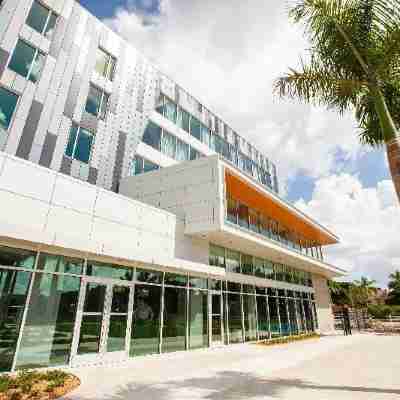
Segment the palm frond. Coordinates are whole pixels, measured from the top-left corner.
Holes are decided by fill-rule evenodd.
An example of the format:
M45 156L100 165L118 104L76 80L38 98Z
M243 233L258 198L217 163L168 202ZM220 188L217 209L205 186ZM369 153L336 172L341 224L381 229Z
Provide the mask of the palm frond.
M308 66L302 62L300 69L290 69L288 73L275 81L274 88L275 92L281 97L297 98L307 103L318 105L325 105L329 108L336 108L342 113L352 105L355 106L357 102L357 96L363 91L366 86L366 82L361 81L346 74L345 71L340 71L328 67L319 62L314 57Z

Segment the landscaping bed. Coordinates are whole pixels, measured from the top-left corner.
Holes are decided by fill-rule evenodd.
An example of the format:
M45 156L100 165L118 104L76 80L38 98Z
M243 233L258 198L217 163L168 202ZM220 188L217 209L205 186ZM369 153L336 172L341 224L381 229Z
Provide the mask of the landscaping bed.
M0 400L51 400L62 396L79 386L80 382L76 376L57 370L45 371L47 372L33 371L22 371L17 374L8 374L0 375Z
M256 344L261 345L265 345L270 346L268 345L283 344L289 343L310 339L315 339L320 338L320 334L313 333L311 334L295 335L291 336L281 337L263 340L257 342Z

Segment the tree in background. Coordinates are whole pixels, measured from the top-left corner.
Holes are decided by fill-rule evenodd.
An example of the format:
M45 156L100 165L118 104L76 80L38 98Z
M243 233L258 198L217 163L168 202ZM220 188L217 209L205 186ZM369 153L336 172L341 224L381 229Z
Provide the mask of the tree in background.
M297 98L309 103L321 105L338 110L341 114L348 110L354 111L361 130L360 141L373 146L386 145L391 175L400 202L400 139L398 130L400 119L400 0L301 0L291 9L289 14L294 23L302 23L311 45L308 64L302 61L299 69L290 69L288 73L276 81L275 90L283 97Z
M400 271L396 270L394 273L390 274L388 286L390 291L389 292L388 304L396 305L400 305Z

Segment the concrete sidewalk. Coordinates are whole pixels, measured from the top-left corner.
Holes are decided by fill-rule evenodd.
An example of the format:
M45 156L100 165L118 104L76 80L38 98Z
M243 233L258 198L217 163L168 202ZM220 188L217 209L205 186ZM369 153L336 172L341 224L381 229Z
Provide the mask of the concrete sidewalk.
M185 400L206 399L210 400L235 399L257 400L261 399L316 400L384 400L400 398L400 337L390 336L355 335L349 337L335 336L293 344L268 347L253 345L237 345L211 350L204 350L138 358L123 364L112 366L72 370L82 379L82 386L64 399L73 400L102 399L109 400Z

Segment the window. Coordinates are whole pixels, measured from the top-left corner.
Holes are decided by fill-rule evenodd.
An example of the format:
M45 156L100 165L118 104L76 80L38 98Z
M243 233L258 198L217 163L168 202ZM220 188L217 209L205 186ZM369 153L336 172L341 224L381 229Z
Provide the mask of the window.
M190 125L190 134L194 137L200 141L201 141L201 126L200 121L192 116L191 118Z
M189 129L190 123L190 114L184 110L180 108L178 118L178 123L179 127L189 133L190 127Z
M189 159L189 145L186 143L178 139L177 139L176 158L177 161L184 161Z
M172 135L164 130L163 133L161 143L161 152L169 157L173 159L175 159L176 155L176 136Z
M98 73L106 78L111 81L114 79L115 67L116 63L116 59L112 56L100 48L97 50L96 63L95 68Z
M201 157L201 156L200 152L199 152L192 147L190 147L190 160L195 160Z
M157 150L160 151L161 135L161 128L153 123L149 122L145 130L143 137L143 142Z
M52 36L57 20L57 15L46 7L41 4L37 1L34 1L26 22L26 24L41 34L42 34L48 38Z
M9 128L12 118L14 112L18 101L18 96L11 92L1 87L0 88L0 138L3 132L5 132Z
M27 79L35 83L40 79L41 72L44 65L45 57L40 51L29 45L25 42L19 39L8 67L15 72Z
M80 161L86 163L88 163L90 159L93 142L94 135L89 131L78 126L73 124L70 130L70 135L65 154L69 157Z
M177 108L176 104L167 98L165 98L164 107L164 116L168 119L174 123L176 123L177 117Z
M86 112L87 112L103 120L105 119L108 107L109 95L100 89L92 85L90 85L89 93L88 96L85 108Z

